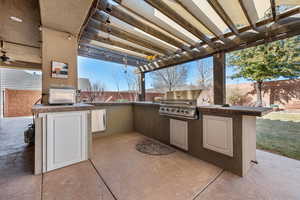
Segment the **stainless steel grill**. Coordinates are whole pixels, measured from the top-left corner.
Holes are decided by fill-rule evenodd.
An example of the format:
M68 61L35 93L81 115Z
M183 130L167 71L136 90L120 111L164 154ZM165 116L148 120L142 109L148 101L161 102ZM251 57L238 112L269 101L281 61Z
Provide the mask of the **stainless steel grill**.
M166 101L162 101L159 110L159 114L162 115L172 117L190 119L198 119L198 113L196 103L196 101L192 100L164 100Z

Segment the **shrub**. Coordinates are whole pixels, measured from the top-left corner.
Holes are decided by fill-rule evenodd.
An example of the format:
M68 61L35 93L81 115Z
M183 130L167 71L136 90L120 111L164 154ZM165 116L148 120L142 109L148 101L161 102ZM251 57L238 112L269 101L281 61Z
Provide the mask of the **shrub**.
M227 102L232 105L245 105L247 102L247 94L245 94L238 88L231 88L233 89L229 89L227 93L228 93L227 96Z

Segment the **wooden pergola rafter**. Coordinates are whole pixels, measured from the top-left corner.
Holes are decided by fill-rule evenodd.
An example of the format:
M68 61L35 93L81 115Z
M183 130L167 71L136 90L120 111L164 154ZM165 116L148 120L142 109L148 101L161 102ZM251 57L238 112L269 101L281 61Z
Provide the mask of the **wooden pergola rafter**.
M227 6L219 0L206 0L207 4L213 15L218 17L218 19L212 18L192 0L189 2L194 2L193 7L185 0L99 0L99 4L95 6L94 11L81 36L81 44L106 49L113 52L118 52L116 62L120 63L125 55L130 56L132 63L144 63L138 65L139 71L143 73L211 56L220 52L227 52L252 46L300 34L300 17L298 16L300 12L300 5L296 5L288 10L277 14L275 0L264 0L265 11L271 10L271 16L266 16L262 19L262 14L255 8L260 5L253 6L255 1L250 4L245 0L238 0L241 12L241 18L245 19L248 24L240 25L239 19L230 12L231 5ZM218 20L222 20L223 26L217 23ZM143 10L142 5L147 6L148 10ZM94 58L100 51L94 51ZM103 33L109 35L104 38ZM99 59L104 57L99 55ZM172 21L163 21L167 19ZM85 54L85 51L79 50Z
M156 26L151 26L140 20L132 13L131 15L129 14L119 7L115 5L108 2L108 0L102 0L98 6L99 10L103 10L105 12L109 15L113 16L125 22L126 23L131 25L143 31L148 34L153 36L180 49L188 49L189 47L181 41L177 39L175 37L165 33L161 30L157 30L160 28L153 28Z
M161 12L168 17L173 20L178 24L200 39L205 43L212 47L214 47L215 46L213 42L203 33L194 26L188 21L175 11L167 5L164 1L150 0L144 0L153 7Z
M87 43L83 40L84 41L80 42L78 52L80 56L83 56L106 61L113 62L121 64L125 64L138 67L138 66L145 65L149 62L147 60L128 55L125 54L121 52L112 51L104 48L98 47L92 45L86 44Z
M130 46L130 45L123 42L115 41L109 38L110 37L105 37L98 35L97 31L89 29L87 29L83 34L83 36L82 37L90 40L94 40L100 42L110 45L117 46L127 50L137 52L141 54L143 54L146 56L144 57L153 55L153 52L149 51L139 48L138 48L134 46Z
M249 24L250 24L251 28L255 30L256 29L256 25L254 21L253 22L250 16L250 11L248 11L244 2L244 0L239 0L239 3L243 11L243 12L245 15Z
M130 12L143 19L143 20L149 22L147 23L151 23L154 24L162 30L169 34L174 34L163 26L153 21L151 21L144 16L140 14L139 15L139 11L136 11L130 8L130 7L123 3L125 1L119 0L113 0L118 3L123 7L130 11ZM186 40L188 39L182 37L178 37L179 39L192 46L193 45L190 40ZM186 46L185 48L187 48Z
M208 2L211 6L222 19L225 22L228 27L234 34L239 35L239 32L237 28L231 19L223 8L218 1L219 0L208 0Z
M95 30L99 30L106 33L120 38L139 45L152 50L166 55L172 53L171 51L162 47L146 41L141 37L137 35L133 35L128 32L125 30L120 29L116 27L109 26L109 24L106 24L98 21L98 22L94 20L91 20L88 25L88 27L93 29Z
M219 39L225 43L227 43L231 41L223 37L224 36L219 34L213 29L216 29L216 27L210 19L206 16L202 16L203 19L204 17L206 20L206 24L204 21L201 17L197 17L188 7L179 0L176 0L177 3L188 12L200 23L209 31L213 34L215 38ZM198 12L199 14L199 11Z
M276 7L275 0L270 0L271 9L273 20L276 21Z

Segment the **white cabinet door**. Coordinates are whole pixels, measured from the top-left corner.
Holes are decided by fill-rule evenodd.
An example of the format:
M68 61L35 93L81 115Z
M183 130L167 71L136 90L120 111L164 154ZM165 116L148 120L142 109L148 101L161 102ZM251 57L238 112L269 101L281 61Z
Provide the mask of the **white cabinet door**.
M106 111L105 109L102 109L98 110L92 110L92 132L96 132L103 131L106 129Z
M216 116L204 115L203 118L203 147L212 150L232 157L233 155L233 137L232 122L232 118L226 117L220 117Z
M187 150L188 150L188 122L186 121L171 119L170 120L170 143L182 149Z
M47 114L47 134L46 149L47 171L53 170L59 168L79 162L87 159L87 112L67 112L65 113L53 113Z

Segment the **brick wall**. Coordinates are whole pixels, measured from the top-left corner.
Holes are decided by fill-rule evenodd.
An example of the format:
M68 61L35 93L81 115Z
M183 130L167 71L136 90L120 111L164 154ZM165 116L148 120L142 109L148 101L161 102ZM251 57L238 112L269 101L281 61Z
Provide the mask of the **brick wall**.
M98 95L96 95L94 102L99 101L115 101L119 100L136 101L138 97L137 94L130 92L122 92L110 91L107 91L103 92L98 92ZM164 95L164 93L154 93L150 92L152 93L146 93L146 101L153 101L155 97L163 97ZM90 101L91 93L86 91L82 91L81 94L80 99L83 101L89 102Z
M263 95L263 102L265 106L276 105L284 109L300 109L300 79L295 79L293 80L267 81L263 85L262 93ZM244 83L240 84L231 84L227 85L227 96L234 90L238 92L243 96L243 101L237 104L248 106L254 106L256 102L257 95L255 89L255 83Z
M263 100L265 106L270 106L271 104L275 104L279 105L282 109L300 109L300 78L295 80L291 80L273 81L266 82L263 87ZM4 117L31 116L31 108L34 103L41 97L41 91L25 90L19 90L5 89L4 110ZM230 90L238 90L243 96L243 102L239 103L239 105L248 106L254 106L256 101L256 94L253 83L243 83L241 84L227 85L227 94L230 93ZM129 92L124 92L106 91L96 98L99 101L104 101L108 99L111 101L115 101L119 99L133 101L136 96ZM162 93L146 93L146 101L153 101L155 97L162 97L165 95ZM81 99L84 99L88 101L89 92L82 92ZM202 96L208 96L211 95L204 92L202 92Z
M4 99L4 114L3 112L4 117L11 117L28 116L32 115L31 109L34 103L37 101L41 98L41 91L27 90L19 90L5 89L4 94L5 98Z

